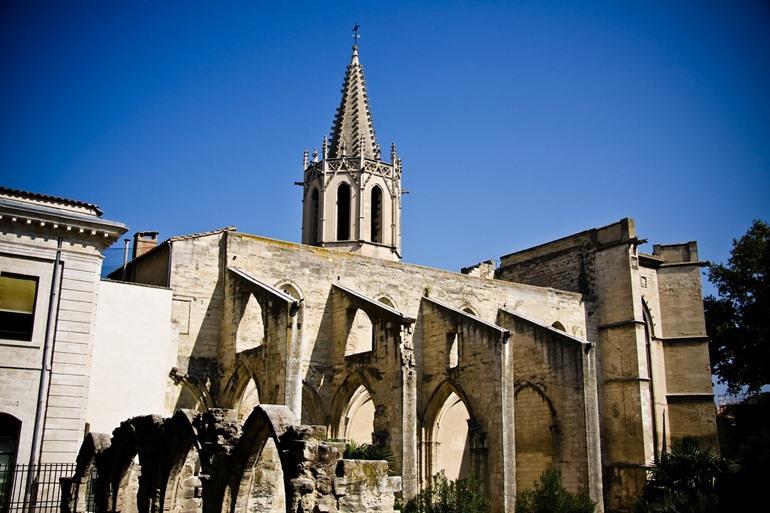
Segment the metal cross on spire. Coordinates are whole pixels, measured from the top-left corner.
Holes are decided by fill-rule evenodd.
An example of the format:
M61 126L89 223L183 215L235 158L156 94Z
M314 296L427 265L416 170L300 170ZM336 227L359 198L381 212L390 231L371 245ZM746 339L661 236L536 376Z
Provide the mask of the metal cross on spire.
M358 40L361 37L359 33L360 27L360 26L357 22L354 24L353 31L353 38L354 46L358 46Z

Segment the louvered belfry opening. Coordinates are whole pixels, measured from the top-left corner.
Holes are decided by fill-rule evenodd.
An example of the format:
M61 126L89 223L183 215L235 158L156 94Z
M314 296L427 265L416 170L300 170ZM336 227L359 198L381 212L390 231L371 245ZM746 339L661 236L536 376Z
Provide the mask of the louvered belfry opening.
M375 186L372 190L371 195L371 241L377 243L382 243L382 191L379 186Z
M319 194L318 189L314 189L311 196L311 217L310 221L311 241L314 244L319 242Z
M349 184L343 183L338 187L337 194L337 240L342 241L350 240L350 216L351 190Z

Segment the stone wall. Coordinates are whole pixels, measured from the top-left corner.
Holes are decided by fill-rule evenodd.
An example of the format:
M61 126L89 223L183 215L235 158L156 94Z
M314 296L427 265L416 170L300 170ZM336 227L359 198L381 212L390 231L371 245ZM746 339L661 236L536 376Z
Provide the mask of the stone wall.
M655 453L669 447L684 436L693 436L714 445L716 432L704 323L697 244L655 245L651 255L640 254L637 247L643 242L637 237L633 220L625 219L606 227L590 230L502 257L497 278L582 292L587 301L587 339L597 342L600 411L606 499L609 510L628 508L640 492L646 477L643 466L651 461Z
M179 353L169 392L170 406L245 408L248 401L289 405L305 421L326 426L332 437L340 437L354 396L362 387L370 397L374 413L371 442L388 445L394 455L394 469L404 477L404 497L411 497L429 484L436 464L430 450L434 417L451 391L458 393L473 414L472 434L473 472L487 483L494 511L512 511L515 494L512 354L505 341L505 329L495 325L501 309L528 316L547 326L558 321L571 335L586 336L586 309L579 294L380 260L353 254L265 239L230 230L172 239L170 284L174 294L173 324L179 327ZM576 466L574 484L585 482L585 441L581 446L569 447L564 469ZM371 324L369 349L353 354L346 350L362 324ZM450 366L449 335L458 339L457 361ZM265 333L251 345L241 337L255 330ZM586 433L580 419L565 413L564 422L577 424L579 432ZM601 481L599 474L592 474L592 482Z
M63 481L62 513L84 512L86 503L93 504L93 511L100 513L119 510L128 513L172 512L177 513L234 511L240 513L263 511L364 513L369 512L391 513L401 482L400 478L390 475L387 461L342 460L339 444L324 442L324 427L297 425L291 410L282 406L264 405L256 408L243 424L234 419L234 411L217 409L202 413L180 410L172 419L155 416L136 417L123 422L111 435L89 434L81 447L75 475Z

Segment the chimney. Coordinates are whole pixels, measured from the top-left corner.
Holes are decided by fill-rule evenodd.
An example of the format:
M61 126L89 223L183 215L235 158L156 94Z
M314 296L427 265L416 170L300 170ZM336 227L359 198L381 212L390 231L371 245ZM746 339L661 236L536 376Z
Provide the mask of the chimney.
M141 232L136 232L134 236L134 240L133 259L137 258L157 246L157 237L159 232L155 231L145 231Z

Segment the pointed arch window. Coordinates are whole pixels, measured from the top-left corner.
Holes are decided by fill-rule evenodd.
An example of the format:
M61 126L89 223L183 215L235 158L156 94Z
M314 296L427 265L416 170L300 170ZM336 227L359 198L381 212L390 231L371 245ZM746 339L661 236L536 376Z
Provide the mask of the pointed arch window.
M310 243L314 244L319 242L319 193L317 188L314 188L311 195L311 203L310 226Z
M349 185L345 183L341 183L337 190L337 240L341 241L350 240L350 216L351 190Z
M382 230L382 189L378 186L374 186L371 193L371 200L370 204L371 208L371 238L372 242L379 243L383 243Z

